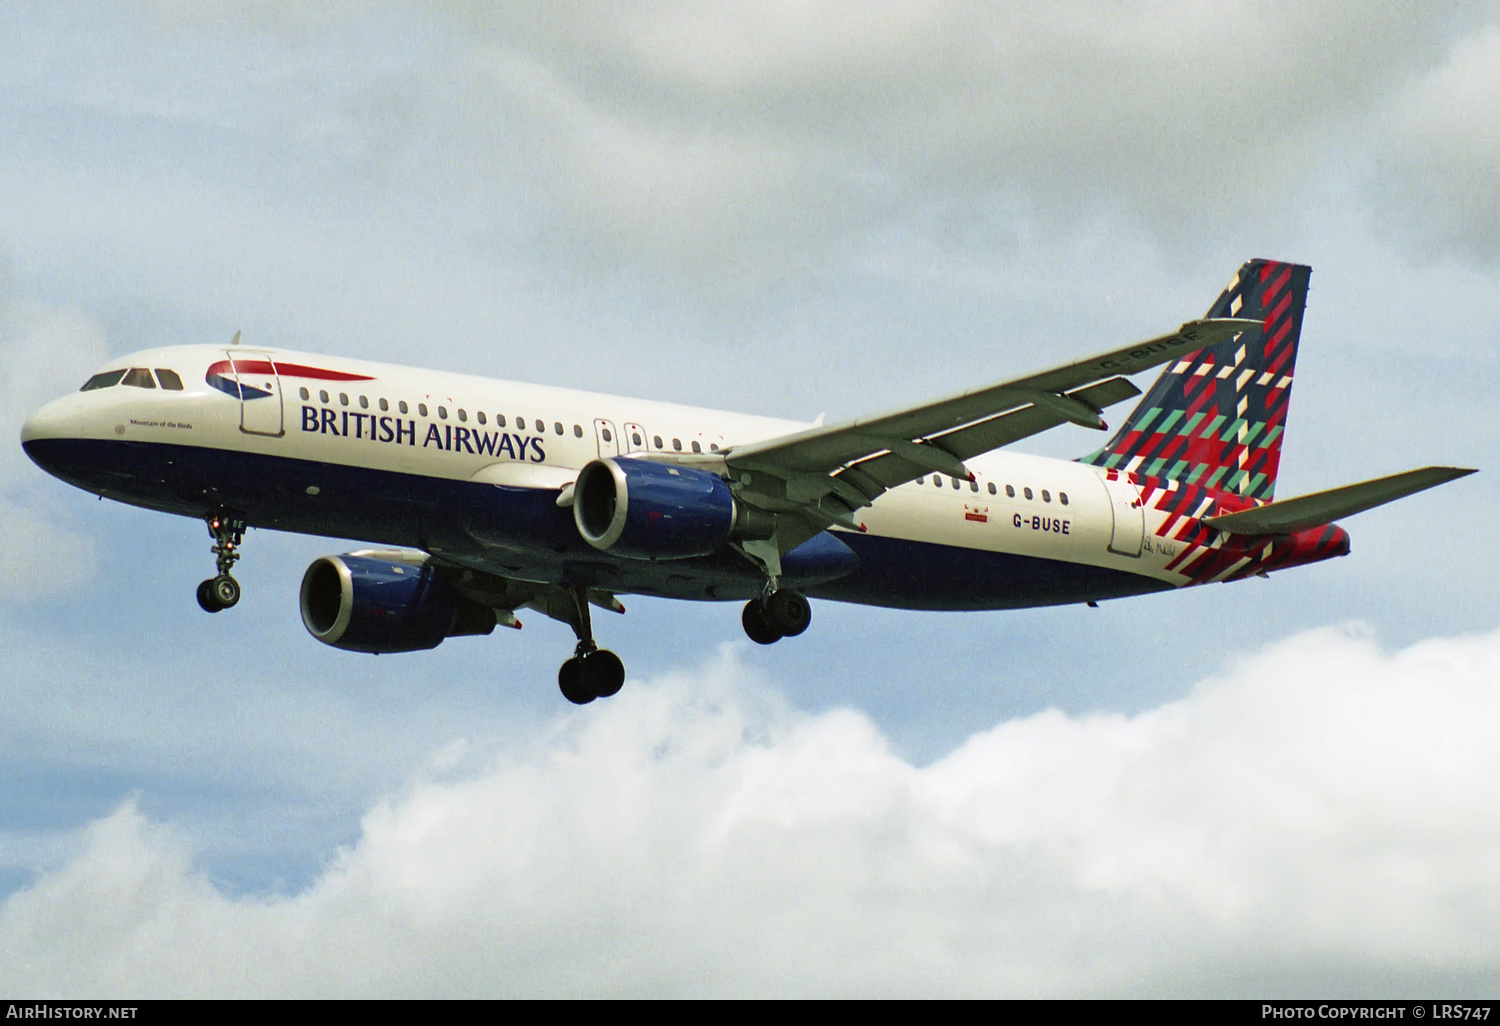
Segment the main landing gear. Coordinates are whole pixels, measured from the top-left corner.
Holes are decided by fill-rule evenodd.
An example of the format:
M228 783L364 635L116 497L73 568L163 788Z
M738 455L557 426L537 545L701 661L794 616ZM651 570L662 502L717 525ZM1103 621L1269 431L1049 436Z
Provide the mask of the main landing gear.
M217 576L200 583L197 589L197 601L204 611L214 613L237 605L241 595L240 584L229 574L235 562L240 558L238 547L242 542L245 525L242 520L220 513L213 513L206 518L208 529L216 544L210 550L216 556Z
M794 637L804 632L811 623L811 608L807 598L795 590L775 588L774 583L768 585L766 593L745 605L742 615L742 624L748 637L757 644L769 645L785 637Z
M564 697L574 704L586 704L597 698L610 697L619 692L624 682L625 670L622 661L611 651L599 648L593 638L587 592L583 586L574 586L570 591L573 606L567 619L579 639L574 656L562 664L558 675L559 687Z

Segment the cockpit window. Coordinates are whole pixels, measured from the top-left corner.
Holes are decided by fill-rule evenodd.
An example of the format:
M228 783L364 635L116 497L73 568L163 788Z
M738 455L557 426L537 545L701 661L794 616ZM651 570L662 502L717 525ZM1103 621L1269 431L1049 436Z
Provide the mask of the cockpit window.
M179 375L170 369L156 368L156 374L162 388L168 390L183 390L183 383Z
M109 387L119 384L126 372L124 369L102 372L94 375L85 382L80 391L86 391Z
M145 368L131 368L125 375L122 385L151 389L156 389L156 384L149 370Z

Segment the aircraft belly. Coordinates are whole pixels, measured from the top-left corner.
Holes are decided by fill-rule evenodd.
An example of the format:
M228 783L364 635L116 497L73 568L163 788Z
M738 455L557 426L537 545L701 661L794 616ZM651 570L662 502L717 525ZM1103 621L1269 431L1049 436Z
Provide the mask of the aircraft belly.
M898 608L936 610L971 610L1023 608L1121 597L1171 589L1171 582L1116 568L1010 552L990 551L916 540L840 533L860 558L860 568L850 575L809 590L813 597Z

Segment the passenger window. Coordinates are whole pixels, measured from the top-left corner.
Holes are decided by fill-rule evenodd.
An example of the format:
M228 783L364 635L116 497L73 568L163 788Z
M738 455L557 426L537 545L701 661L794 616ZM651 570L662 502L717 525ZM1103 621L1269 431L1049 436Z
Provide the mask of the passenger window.
M149 370L142 368L132 368L126 372L122 383L127 386L131 386L149 389L155 389L156 385Z
M694 453L701 453L701 446L699 442L695 440L691 442L691 448Z
M1051 503L1051 496L1049 491L1045 489L1041 491L1041 495L1044 502Z
M575 437L579 438L583 438L583 431L581 425L575 424L573 430Z
M461 423L467 423L467 415L465 409L459 408L457 412L458 418Z
M497 414L495 418L496 425L501 428L505 428L507 423L506 418L503 414Z
M561 422L555 422L554 427L554 431L556 435L560 436L564 434L564 429Z
M361 394L358 398L360 407L362 409L369 409L369 403L367 397Z
M329 393L325 390L320 390L319 394L320 398L320 401L326 404L330 401Z
M440 405L437 409L438 415L440 419L446 420L448 415L446 408Z
M524 417L518 417L515 418L517 429L522 431L526 430L526 421Z
M349 396L345 393L340 393L339 396L340 404L344 406L349 406Z
M535 420L535 430L539 433L545 433L545 423L540 419Z
M1062 505L1069 505L1068 495L1064 492L1059 492L1059 498Z
M168 390L183 390L183 384L181 378L173 371L168 369L156 368L156 374L162 388Z
M951 479L952 485L953 490L959 490L960 486L960 480L956 477Z
M641 435L637 432L632 432L631 437L632 444L639 447L642 443Z
M663 440L661 436L654 436L653 440L656 448L660 449L664 448Z
M310 393L306 386L299 388L299 392L300 398L304 401L310 400Z
M611 431L607 428L603 428L601 432L602 438L606 442L610 442L613 440Z
M115 370L92 375L79 390L86 391L114 386L119 383L125 374L125 370Z
M1013 486L1007 483L1005 490L1006 494L1008 498L1014 498L1016 494Z
M925 475L914 480L917 485L925 485L926 481Z
M424 403L419 403L417 407L420 416L424 417L428 417L428 410Z
M1023 492L1025 499L1029 500L1033 500L1033 494L1032 490L1028 487L1024 487Z
M410 411L407 402L403 400L404 401L398 401L398 409L401 414L406 414Z
M480 425L485 425L487 422L486 415L482 410L476 413L477 420Z
M935 487L941 487L942 483L940 475L934 474L933 477L933 483Z
M710 452L718 452L720 447L715 443L711 443L710 448Z
M387 399L383 398L378 398L378 405L380 410L384 412L389 412L389 405Z
M674 438L673 441L673 447L675 451L682 451L682 444L680 439Z
M988 485L988 490L989 494L993 495L997 495L997 490L996 485L991 481Z

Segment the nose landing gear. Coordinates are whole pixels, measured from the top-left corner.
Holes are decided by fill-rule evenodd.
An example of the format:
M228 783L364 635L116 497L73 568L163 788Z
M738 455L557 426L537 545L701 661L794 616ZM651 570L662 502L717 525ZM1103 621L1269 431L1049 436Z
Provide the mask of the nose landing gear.
M742 614L742 624L748 637L757 644L769 645L785 637L794 637L804 632L811 623L811 605L801 593L768 585L767 594L746 604Z
M206 519L208 529L215 542L210 551L216 556L217 576L200 583L197 589L197 600L201 608L207 612L214 613L235 606L241 598L241 586L229 572L240 557L238 547L242 542L245 525L243 520L220 512L211 514Z

